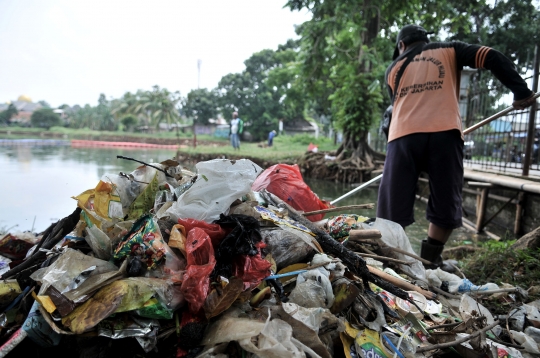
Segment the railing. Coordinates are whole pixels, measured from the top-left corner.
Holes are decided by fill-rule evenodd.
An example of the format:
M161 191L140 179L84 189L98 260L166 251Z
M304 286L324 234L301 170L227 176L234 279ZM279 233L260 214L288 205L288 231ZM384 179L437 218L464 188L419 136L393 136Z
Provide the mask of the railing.
M521 111L515 111L488 124L465 136L464 141L464 166L467 168L489 170L503 173L520 175L524 171L523 165L526 155L528 130L531 117L531 108ZM485 71L473 75L468 88L461 89L460 108L463 119L463 129L467 128L492 115L511 104L512 97L508 90L495 80L489 72ZM529 170L531 175L540 175L540 109L537 109L535 119L532 144L530 151L530 163ZM386 152L386 137L378 130L373 130L370 136L370 146L378 151Z
M504 173L522 174L523 169L523 165L526 153L527 133L530 114L530 109L514 112L507 116L500 118L470 134L465 136L464 155L464 166L472 168L493 170ZM535 130L533 134L534 138L530 156L531 159L530 170L535 171L540 170L539 148L540 132L539 112L537 109L536 116Z

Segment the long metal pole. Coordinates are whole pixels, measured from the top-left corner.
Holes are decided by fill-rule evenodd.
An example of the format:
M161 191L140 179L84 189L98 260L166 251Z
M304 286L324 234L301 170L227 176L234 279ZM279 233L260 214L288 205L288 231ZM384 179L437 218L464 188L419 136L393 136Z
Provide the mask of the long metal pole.
M536 100L530 108L529 117L525 155L523 163L523 167L522 176L529 176L529 170L531 162L531 158L534 136L535 123L537 108L537 104ZM538 89L538 81L540 62L539 45L537 44L535 48L535 60L533 74L533 82L532 86L535 93Z
M383 175L381 174L376 177L361 185L351 191L332 201L329 203L332 205L353 194L376 182L381 179Z
M511 112L516 109L512 106L510 106L505 109L479 122L464 130L463 133L464 135L468 134L485 125ZM536 93L535 92L534 98L536 98L540 97L540 92ZM537 89L532 90L536 92Z

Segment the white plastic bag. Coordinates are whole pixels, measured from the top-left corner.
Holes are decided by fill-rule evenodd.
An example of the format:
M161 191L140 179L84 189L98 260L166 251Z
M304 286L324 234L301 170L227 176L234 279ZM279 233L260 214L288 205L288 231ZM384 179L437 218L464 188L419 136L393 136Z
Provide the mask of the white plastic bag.
M522 332L518 332L510 329L510 333L515 341L524 347L526 352L532 353L535 354L540 354L540 351L538 345L534 340L534 339Z
M401 225L398 224L392 221L380 218L376 218L374 222L366 224L361 222L360 226L365 229L376 229L380 231L382 236L381 239L387 246L398 248L406 251L410 253L415 254L410 243L409 239ZM396 253L396 258L404 261L413 262L410 266L408 265L400 264L400 268L406 273L411 274L417 278L422 280L426 280L426 275L425 270L421 262L409 256L398 253Z
M300 274L297 278L297 284L291 293L290 297L291 301L305 307L325 307L330 308L333 304L335 298L334 297L333 291L329 277L330 273L323 267L319 267ZM322 288L323 296L320 295L321 292L318 287ZM316 302L322 302L322 305L317 305Z
M473 284L470 280L461 278L455 274L449 273L438 268L435 270L426 270L426 276L430 285L436 287L440 288L443 281L448 283L448 291L451 293L461 293L479 291L493 290L499 288L497 284L492 283L488 283L483 285L478 286Z
M493 317L489 310L468 295L464 294L461 299L460 307L459 308L459 312L463 320L463 321L467 321L475 315L475 317L480 316L485 316L488 325L495 322Z
M536 343L540 345L540 329L530 326L526 328L525 327L524 333L533 339Z
M269 316L262 330L255 341L250 338L242 339L238 341L241 347L247 351L255 354L261 358L302 358L306 357L305 351L312 357L322 358L308 347L303 344L292 336L292 327L284 321L279 319L273 319L271 322Z
M282 303L282 306L285 311L295 319L303 323L307 326L313 330L318 334L321 323L323 319L323 314L326 310L320 307L310 308L306 308L290 302Z
M91 248L94 254L99 258L105 260L109 260L112 256L112 243L109 237L95 225L89 221L86 229L87 235L85 238L85 240Z
M236 160L216 159L210 161L200 162L196 165L198 176L197 182L183 194L178 199L166 212L175 220L182 218L191 218L204 221L209 222L219 219L220 214L226 214L230 206L235 200L240 198L250 192L252 183L263 170L258 165L247 159Z

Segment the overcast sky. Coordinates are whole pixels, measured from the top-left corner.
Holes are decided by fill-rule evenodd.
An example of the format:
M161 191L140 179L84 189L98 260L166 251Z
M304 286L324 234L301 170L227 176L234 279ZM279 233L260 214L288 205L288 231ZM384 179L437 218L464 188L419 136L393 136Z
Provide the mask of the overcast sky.
M22 94L30 96L34 102L45 100L55 107L64 104L96 105L100 93L105 93L107 97L119 97L127 91L148 90L155 84L173 91L179 90L183 96L198 86L197 59L201 60L200 88L214 88L223 75L244 70L244 62L252 53L268 48L274 49L289 38L297 38L293 26L310 19L309 12L293 12L283 7L285 0L156 0L152 1L96 0L0 0L0 102L15 100Z

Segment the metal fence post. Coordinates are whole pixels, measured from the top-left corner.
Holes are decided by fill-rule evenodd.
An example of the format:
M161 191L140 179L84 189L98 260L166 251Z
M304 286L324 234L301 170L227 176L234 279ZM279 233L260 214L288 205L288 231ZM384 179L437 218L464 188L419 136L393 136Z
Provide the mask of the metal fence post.
M531 160L533 145L534 137L535 123L537 108L537 101L535 101L533 105L530 107L526 146L525 157L523 163L523 167L522 176L529 176L529 169L531 164ZM535 57L533 75L533 80L532 89L535 94L538 90L538 80L540 63L539 44L537 43L535 47Z

